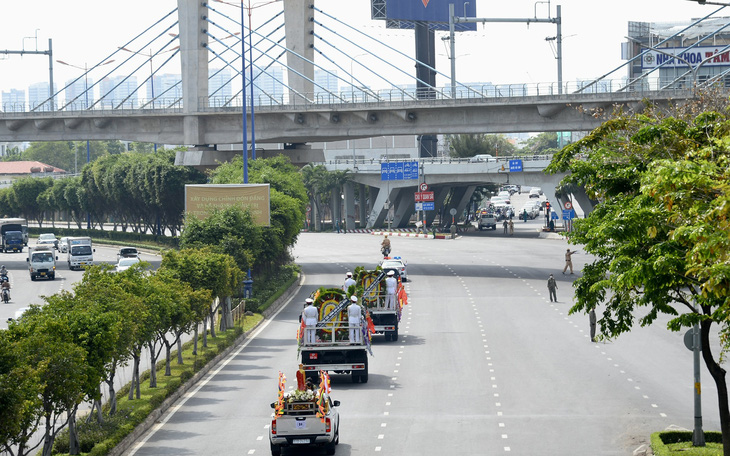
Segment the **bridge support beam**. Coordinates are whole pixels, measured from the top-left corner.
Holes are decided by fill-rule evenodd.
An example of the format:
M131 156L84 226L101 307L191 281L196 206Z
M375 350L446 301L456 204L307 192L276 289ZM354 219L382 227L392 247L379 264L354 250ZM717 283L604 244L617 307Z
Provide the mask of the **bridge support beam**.
M354 187L354 183L349 182L344 185L344 211L345 225L343 228L347 230L352 230L356 228L355 208Z
M287 51L286 57L288 68L288 84L291 88L290 93L290 104L305 104L306 100L302 97L313 98L314 88L314 72L313 61L314 57L313 38L313 29L314 23L310 20L314 12L309 6L312 0L284 0L284 8L286 43Z
M367 213L369 208L365 206L369 203L372 204L372 198L366 198L366 186L363 184L358 184L359 196L358 217L359 215L360 226L365 226L366 222Z

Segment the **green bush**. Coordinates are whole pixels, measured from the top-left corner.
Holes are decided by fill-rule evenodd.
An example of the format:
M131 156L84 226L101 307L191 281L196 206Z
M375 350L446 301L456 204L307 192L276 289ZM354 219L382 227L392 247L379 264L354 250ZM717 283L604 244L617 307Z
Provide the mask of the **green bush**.
M261 303L259 299L253 298L246 298L245 301L245 311L256 312L258 312L258 309Z
M205 360L200 358L196 358L193 364L193 370L196 372L200 371L206 364L206 362Z
M697 456L722 455L722 436L721 432L709 431L704 432L707 447L691 447L693 431L665 431L651 434L651 446L653 451L656 456L671 456L681 454L687 456Z
M180 380L183 384L184 383L191 379L193 376L194 375L192 371L190 370L186 370L180 373Z

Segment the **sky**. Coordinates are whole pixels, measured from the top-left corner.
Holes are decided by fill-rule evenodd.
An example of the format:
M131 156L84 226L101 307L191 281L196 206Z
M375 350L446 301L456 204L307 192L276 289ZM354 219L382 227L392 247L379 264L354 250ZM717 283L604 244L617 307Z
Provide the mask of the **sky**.
M48 80L48 57L44 55L4 56L2 50L47 50L49 37L53 40L53 58L79 67L100 61L139 32L176 7L176 0L127 0L120 2L93 0L26 0L2 2L3 26L0 30L0 90L26 89L29 84ZM685 21L706 15L718 8L685 0L616 0L599 2L594 0L534 1L512 0L472 0L476 2L478 17L501 18L522 18L556 16L556 5L562 5L563 58L563 80L570 81L592 79L622 65L620 49L630 21L662 22ZM456 40L457 79L461 82L490 82L495 84L546 83L557 81L557 64L553 50L544 38L556 36L556 25L533 23L491 24L477 24L477 31L458 34ZM316 0L315 5L329 14L413 56L414 46L413 31L385 29L384 22L370 20L370 0ZM277 2L251 1L254 28L282 6ZM448 76L450 70L444 32L436 32L437 70ZM81 70L54 63L54 78L57 85L80 75ZM393 83L405 83L409 77L397 72L388 77ZM407 73L414 73L412 62L404 59L400 64ZM436 80L439 85L447 85L446 75ZM352 64L346 58L339 63L347 69ZM356 73L356 77L368 80L370 75ZM619 78L627 74L623 70L612 77ZM374 59L370 65L375 67L380 64Z

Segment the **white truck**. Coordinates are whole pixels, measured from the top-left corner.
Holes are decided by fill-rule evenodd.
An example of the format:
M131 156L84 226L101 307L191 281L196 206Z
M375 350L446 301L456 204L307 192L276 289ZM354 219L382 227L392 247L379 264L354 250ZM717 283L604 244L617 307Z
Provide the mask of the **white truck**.
M92 241L90 237L70 237L68 241L68 249L67 260L69 269L73 270L77 268L81 268L85 266L93 264L93 253L95 250L92 245Z
M332 401L327 391L328 387L321 386L317 389L298 389L284 393L281 373L279 386L280 390L278 401L270 404L274 411L269 429L270 448L272 456L280 456L283 448L296 447L323 447L328 455L334 455L339 441L339 414L336 408L340 405L340 401ZM329 385L325 377L325 382L319 385ZM321 374L326 377L326 372Z
M489 229L496 230L497 222L496 218L494 214L490 212L484 212L479 214L477 223L479 231Z
M298 334L299 349L301 356L301 360L308 377L316 379L321 371L350 374L353 383L368 383L368 353L370 349L371 320L366 308L360 306L365 317L359 326L349 326L346 307L351 303L340 288L327 289L321 288L315 292L312 298L319 315L316 328L308 329L303 321ZM353 334L356 339L351 341ZM310 337L309 331L313 332Z
M39 278L46 278L50 280L55 280L55 275L56 263L57 257L52 246L46 245L41 245L39 246L29 247L29 252L27 260L29 268L30 277L32 281L34 281Z

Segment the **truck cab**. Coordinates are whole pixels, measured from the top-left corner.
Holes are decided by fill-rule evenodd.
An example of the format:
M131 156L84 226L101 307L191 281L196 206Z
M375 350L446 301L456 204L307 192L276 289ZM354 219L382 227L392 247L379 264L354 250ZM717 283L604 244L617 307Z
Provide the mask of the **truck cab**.
M92 246L92 241L90 237L71 237L68 241L68 253L67 260L69 269L73 270L77 268L81 268L85 266L93 264L93 253L95 250Z
M45 245L30 247L27 259L31 281L34 281L39 278L45 278L51 280L55 280L55 274L57 255L56 257L52 246Z

